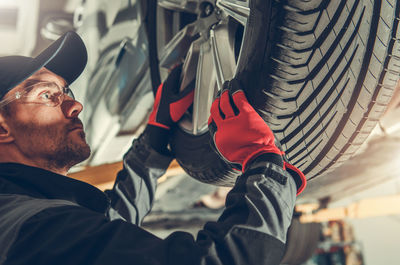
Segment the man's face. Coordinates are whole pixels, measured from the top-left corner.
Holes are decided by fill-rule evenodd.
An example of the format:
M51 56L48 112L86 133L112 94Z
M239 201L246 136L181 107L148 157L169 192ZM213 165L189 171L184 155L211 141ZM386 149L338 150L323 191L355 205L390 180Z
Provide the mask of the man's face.
M44 161L50 169L68 169L74 165L88 158L90 154L90 148L86 141L82 123L78 117L83 108L80 103L65 95L63 101L59 106L53 107L41 104L37 104L31 103L22 99L13 101L9 104L10 116L6 118L17 147L27 158L36 161ZM66 85L65 80L59 76L44 68L15 88L8 93L12 95L17 91L26 91L26 87L39 82L53 82L63 87Z

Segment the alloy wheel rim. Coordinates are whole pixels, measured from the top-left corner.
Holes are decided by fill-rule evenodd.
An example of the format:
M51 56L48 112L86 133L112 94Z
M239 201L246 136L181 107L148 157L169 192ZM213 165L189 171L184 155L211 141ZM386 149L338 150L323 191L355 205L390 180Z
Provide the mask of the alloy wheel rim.
M158 11L170 14L169 22L163 17L158 16L157 21L160 32L171 32L172 37L159 41L162 37L158 34L160 73L165 78L169 69L184 61L181 90L195 81L195 91L193 107L182 119L179 123L179 127L186 132L193 135L201 135L208 131L207 123L209 115L209 111L215 95L222 87L224 82L234 77L241 59L241 49L248 19L250 12L250 0L158 0ZM177 25L183 13L196 18L191 22L180 28Z

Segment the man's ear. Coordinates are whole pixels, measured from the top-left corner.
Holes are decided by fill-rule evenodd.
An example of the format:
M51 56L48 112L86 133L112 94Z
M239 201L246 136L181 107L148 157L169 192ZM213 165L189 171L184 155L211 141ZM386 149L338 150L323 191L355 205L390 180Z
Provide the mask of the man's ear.
M0 114L0 144L3 143L9 143L13 141L14 141L14 137L12 136L10 128L6 122Z

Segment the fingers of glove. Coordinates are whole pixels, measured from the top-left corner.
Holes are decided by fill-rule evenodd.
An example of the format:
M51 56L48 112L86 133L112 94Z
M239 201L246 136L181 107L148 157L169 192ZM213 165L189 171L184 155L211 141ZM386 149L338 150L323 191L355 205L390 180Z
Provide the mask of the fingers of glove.
M177 94L179 93L180 83L180 78L182 70L182 64L174 68L173 69L168 76L165 82L164 81L166 89L173 94Z
M194 94L194 90L192 90L184 97L177 101L170 104L170 116L173 122L178 122L176 121L180 120L183 115L192 104L193 102Z
M230 118L235 116L235 114L232 106L231 103L229 92L230 91L226 90L224 92L223 90L220 100L220 109L225 116L225 118Z
M228 88L231 95L234 103L239 110L239 112L242 108L244 110L253 109L253 108L249 103L247 99L240 83L237 79L232 79L229 84L229 88Z
M247 99L246 95L242 89L241 83L236 79L232 79L230 83L229 90L233 103L231 104L237 108L237 112L240 112L249 113L252 115L252 119L262 121L264 120L261 117L250 104Z
M223 119L220 112L219 106L220 102L220 98L218 96L214 101L211 107L210 112L210 118L213 119L216 124L219 124L222 120Z
M233 101L237 108L238 108L239 112L255 112L254 108L251 106L246 97L243 90L238 90L231 94L232 96Z
M229 90L231 95L232 95L237 92L239 91L243 91L242 86L240 82L240 81L235 78L230 81L229 80L229 85L225 88Z
M150 121L155 121L156 119L157 113L159 108L162 95L163 91L163 84L160 84L157 90L156 96L154 102L153 109L150 115L149 120Z

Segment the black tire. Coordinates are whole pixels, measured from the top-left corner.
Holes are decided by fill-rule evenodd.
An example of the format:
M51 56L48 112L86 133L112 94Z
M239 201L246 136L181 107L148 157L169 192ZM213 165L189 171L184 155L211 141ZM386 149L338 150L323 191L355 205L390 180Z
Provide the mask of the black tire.
M300 223L299 218L293 218L292 223L288 230L287 237L286 248L284 256L280 264L294 265L298 265L303 263L307 261L313 254L317 248L320 240L321 234L321 224L317 223Z
M195 136L187 133L177 128L173 131L173 136L170 142L178 162L190 176L200 181L207 183L211 183L222 186L233 186L236 178L241 172L232 169L232 167L219 157L211 148L210 139L211 141L210 135L208 132L200 136Z
M251 11L243 43L239 65L239 77L249 79L245 91L250 102L272 129L286 151L289 161L303 171L309 179L327 173L351 157L365 140L385 110L396 85L400 71L400 30L398 30L400 5L397 1L341 0L292 0L280 1L252 0L250 3ZM191 136L191 140L182 136L183 132L176 132L172 146L176 153L177 160L188 173L199 180L219 185L229 185L234 182L228 175L237 176L233 170L226 170L226 165L217 159L204 136L198 136L204 145L195 152L191 150L193 142L197 141L195 136ZM214 176L218 171L225 175Z

